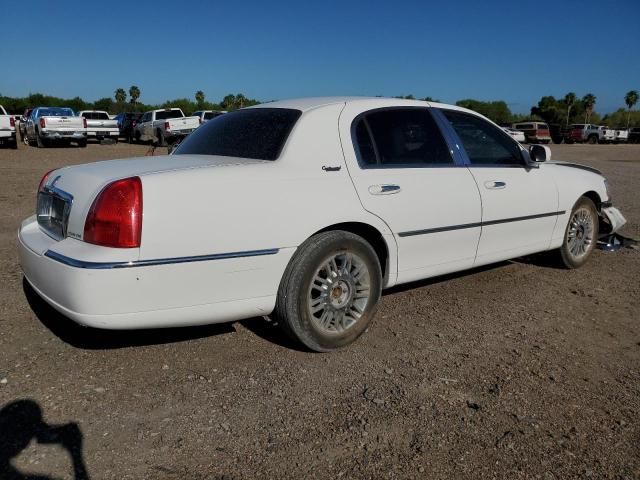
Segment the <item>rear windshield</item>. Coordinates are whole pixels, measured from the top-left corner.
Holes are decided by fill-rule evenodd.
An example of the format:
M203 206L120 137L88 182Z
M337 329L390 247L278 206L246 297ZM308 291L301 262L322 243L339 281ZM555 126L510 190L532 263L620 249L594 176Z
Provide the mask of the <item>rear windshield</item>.
M583 124L573 124L572 127L574 129L584 129L585 125Z
M549 128L547 124L542 124L542 123L537 125L537 129L546 130L550 129Z
M214 121L205 123L185 139L174 154L189 154L212 155L268 160L276 160L280 153L293 127L301 114L300 110L275 108L252 108L254 109L240 110L222 115Z
M184 117L184 114L179 110L170 110L166 111L156 112L156 120L161 120L175 118L180 118Z
M49 116L76 116L73 110L69 108L43 108L38 110L38 117Z
M524 130L533 128L533 124L517 124L513 125L514 130L515 129L522 129Z
M109 115L104 112L84 112L83 111L82 116L87 119L100 120L109 120Z

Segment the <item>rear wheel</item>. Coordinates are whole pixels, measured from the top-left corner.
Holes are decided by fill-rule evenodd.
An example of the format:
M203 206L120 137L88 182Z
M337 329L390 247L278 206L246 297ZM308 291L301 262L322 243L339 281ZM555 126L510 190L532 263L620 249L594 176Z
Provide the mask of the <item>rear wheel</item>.
M78 141L78 146L81 148L86 148L87 144L87 139L83 139Z
M599 222L597 210L592 200L586 197L581 197L575 205L572 210L570 218L566 228L563 243L561 247L558 251L558 256L561 264L567 268L571 269L578 268L585 264L592 253L597 243Z
M39 148L44 148L46 145L45 140L41 138L40 134L38 130L35 131L36 142L36 146Z
M598 142L598 137L596 135L592 135L588 137L588 143L591 144L597 144Z
M163 132L160 128L159 130L158 128L156 137L157 139L157 146L164 147L168 146Z
M366 329L374 315L381 293L382 280L379 259L370 244L357 235L344 231L331 231L315 235L300 246L285 271L279 290L273 315L287 333L310 349L319 352L329 351L348 345L357 339Z
M141 135L139 131L135 131L135 135L134 135L136 144L141 142Z

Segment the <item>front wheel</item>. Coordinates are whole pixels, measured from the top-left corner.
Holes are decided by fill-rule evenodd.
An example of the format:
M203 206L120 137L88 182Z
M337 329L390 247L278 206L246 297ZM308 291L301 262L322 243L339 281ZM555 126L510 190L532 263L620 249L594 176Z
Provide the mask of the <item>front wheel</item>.
M347 231L331 231L315 235L300 246L285 271L279 290L273 316L287 333L310 349L319 352L331 351L352 343L365 331L375 313L381 293L382 277L379 259L370 244L361 237Z
M592 200L586 197L581 197L572 209L571 215L567 226L565 232L563 243L558 252L561 264L567 268L571 269L578 268L585 264L588 259L591 255L596 245L599 231L599 222L597 210Z

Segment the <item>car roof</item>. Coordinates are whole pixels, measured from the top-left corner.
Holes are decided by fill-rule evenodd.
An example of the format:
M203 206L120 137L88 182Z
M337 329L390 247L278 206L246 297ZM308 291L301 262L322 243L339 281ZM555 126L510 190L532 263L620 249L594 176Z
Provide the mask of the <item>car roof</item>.
M339 96L337 97L315 97L288 99L265 103L249 107L247 108L286 108L299 110L303 112L327 106L339 104L343 104L366 103L368 109L388 107L389 106L429 106L462 111L478 115L477 113L465 108L457 106L434 102L430 102L419 100L402 99L386 97Z

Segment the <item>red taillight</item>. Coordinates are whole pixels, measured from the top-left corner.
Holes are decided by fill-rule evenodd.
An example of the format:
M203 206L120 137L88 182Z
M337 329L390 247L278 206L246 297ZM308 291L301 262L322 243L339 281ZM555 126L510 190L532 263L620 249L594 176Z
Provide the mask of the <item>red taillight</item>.
M165 130L170 130L170 124L169 122L165 122L164 126Z
M40 126L40 128L46 128L46 125L45 118L40 118L39 122Z
M12 115L9 120L10 120L10 127L15 127L15 119Z
M86 129L88 125L87 122L87 120L84 116L83 118L83 128L85 128Z
M50 170L44 174L39 184L38 188L38 192L44 191L43 190L43 188L47 182L48 179L50 175L54 170Z
M94 201L86 219L83 238L85 242L109 247L124 248L140 247L142 223L142 185L139 177L132 177L112 182L106 186Z

